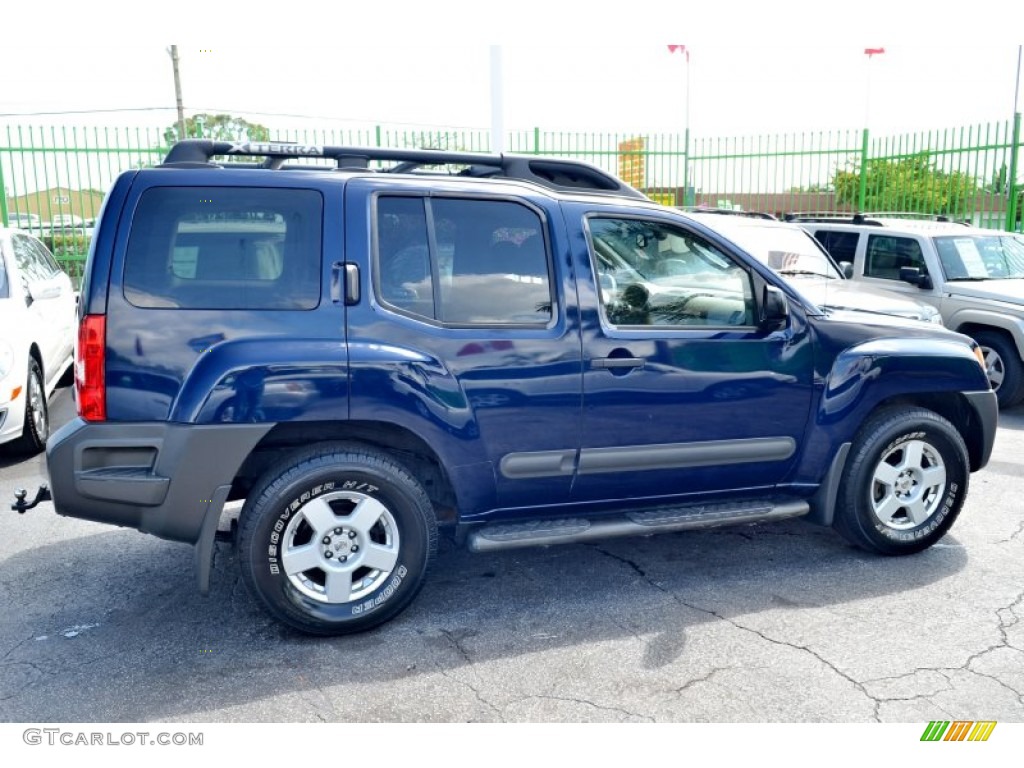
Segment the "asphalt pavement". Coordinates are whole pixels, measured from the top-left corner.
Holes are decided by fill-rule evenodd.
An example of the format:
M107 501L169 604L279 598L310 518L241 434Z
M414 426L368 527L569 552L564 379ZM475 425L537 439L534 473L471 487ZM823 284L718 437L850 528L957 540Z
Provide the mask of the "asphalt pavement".
M0 548L0 722L432 721L906 722L938 720L1024 721L1024 407L1003 413L990 467L972 476L968 500L957 524L939 544L915 557L883 558L855 550L831 531L797 521L491 554L472 554L446 545L421 595L401 617L367 634L333 639L309 639L267 618L241 582L235 554L228 544L218 544L210 596L197 594L190 547L127 530L56 516L48 502L22 516L7 510L16 486L34 490L44 477L42 456L20 461L0 457L0 519L6 522ZM51 405L55 425L72 417L70 393L62 388Z

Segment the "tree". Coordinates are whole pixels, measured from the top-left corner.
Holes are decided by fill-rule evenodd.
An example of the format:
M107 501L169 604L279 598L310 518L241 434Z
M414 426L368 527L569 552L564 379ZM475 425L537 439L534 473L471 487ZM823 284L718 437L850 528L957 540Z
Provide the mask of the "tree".
M213 114L200 113L185 119L187 138L206 138L218 141L253 141L258 142L269 141L270 135L269 129L262 125L249 122L243 118L225 114ZM164 130L164 140L169 146L179 139L176 123Z
M899 160L875 159L868 161L866 172L865 196L862 208L867 211L909 211L933 214L957 214L967 211L979 189L977 182L971 175L959 171L947 172L937 168L926 151ZM834 181L837 202L859 207L860 171L855 165L852 169L836 171Z

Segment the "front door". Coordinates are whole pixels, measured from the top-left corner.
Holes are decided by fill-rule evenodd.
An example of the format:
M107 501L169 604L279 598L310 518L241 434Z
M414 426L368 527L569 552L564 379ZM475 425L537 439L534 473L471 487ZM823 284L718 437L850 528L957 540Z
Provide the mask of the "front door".
M809 333L802 314L794 307L784 329L759 326L758 296L763 293L764 279L739 259L676 220L596 215L586 217L586 242L575 249L579 274L595 274L595 280L580 280L580 300L583 310L584 414L581 450L572 496L576 501L665 500L744 489L754 495L780 482L794 463L811 404L812 354ZM597 283L597 294L586 286Z

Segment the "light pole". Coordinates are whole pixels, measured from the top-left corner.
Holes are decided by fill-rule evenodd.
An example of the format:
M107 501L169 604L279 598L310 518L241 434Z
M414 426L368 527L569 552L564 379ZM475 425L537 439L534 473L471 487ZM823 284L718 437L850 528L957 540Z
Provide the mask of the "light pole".
M667 45L670 54L679 53L685 56L685 73L684 130L684 154L683 177L684 205L688 206L693 204L693 199L690 194L689 171L690 157L689 153L690 143L690 129L689 122L690 106L690 70L689 66L690 54L686 45Z
M874 55L880 55L885 53L885 48L865 48L864 53L868 58L866 69L865 104L865 114L862 135L861 161L857 208L858 212L863 213L866 199L866 190L869 141L870 97L870 85L871 61Z
M178 132L178 136L179 140L186 139L184 111L179 68L179 59L177 45L171 45L168 50L172 63L175 91L177 112Z

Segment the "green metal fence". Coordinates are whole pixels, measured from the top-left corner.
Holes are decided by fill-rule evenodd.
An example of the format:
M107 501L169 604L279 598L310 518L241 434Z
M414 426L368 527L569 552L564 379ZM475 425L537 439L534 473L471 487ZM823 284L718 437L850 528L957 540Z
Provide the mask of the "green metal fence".
M535 129L508 133L507 151L583 159L616 174L657 201L668 205L726 207L782 214L789 212L907 212L947 216L981 226L1020 231L1023 185L1018 179L1022 121L1019 114L1009 121L889 136L871 136L867 130L827 131L755 136L688 139L685 134L557 132ZM0 222L41 234L74 277L80 277L91 232L106 190L121 171L158 164L168 150L168 131L154 128L83 128L0 124L0 180L6 194L0 197ZM490 151L489 131L400 128L377 125L343 130L297 129L271 131L270 140L334 145L432 148L463 151Z

